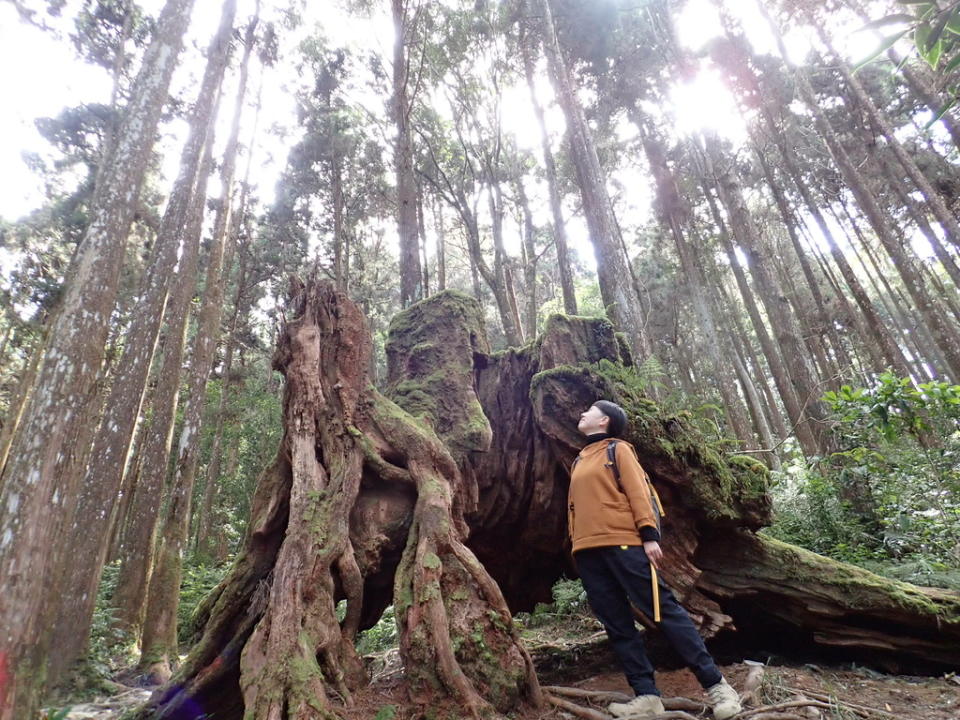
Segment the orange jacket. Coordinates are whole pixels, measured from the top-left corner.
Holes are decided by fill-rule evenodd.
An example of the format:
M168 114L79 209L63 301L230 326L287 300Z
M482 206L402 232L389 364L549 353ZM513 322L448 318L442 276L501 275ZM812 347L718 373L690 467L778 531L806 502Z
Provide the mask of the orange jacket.
M602 439L589 444L582 449L572 470L568 496L568 527L574 553L587 548L622 545L642 545L640 529L646 527L657 528L657 512L663 513L646 473L640 465L630 443L617 439L616 456L622 490L618 487L612 468L608 466L607 449L610 439Z

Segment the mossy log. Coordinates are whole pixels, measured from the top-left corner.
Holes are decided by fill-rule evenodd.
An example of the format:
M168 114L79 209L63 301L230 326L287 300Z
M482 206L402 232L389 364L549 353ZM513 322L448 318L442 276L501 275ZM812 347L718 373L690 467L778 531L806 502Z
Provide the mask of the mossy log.
M904 670L937 670L960 666L960 602L956 594L913 589L769 540L756 532L770 520L765 466L747 457L729 457L698 434L687 414L666 415L646 397L627 351L605 319L553 316L535 343L495 354L488 348L480 306L466 295L444 291L395 317L388 339L388 383L383 395L368 381L370 334L356 305L325 283L296 284L274 364L285 374L284 435L275 463L259 479L244 551L227 577L203 604L197 619L198 641L173 680L140 713L139 718L191 720L204 715L262 720L336 717L366 679L353 647L357 630L372 626L392 603L400 632L400 648L412 700L424 704L448 696L472 716L497 716L524 702L544 702L528 654L520 643L510 614L549 599L551 586L563 574L573 574L565 528L568 468L583 442L576 430L577 414L601 396L623 404L630 417L629 439L665 503L665 576L706 637L728 639L744 653L760 647L792 654L816 646L829 647L836 657L896 663ZM338 623L335 610L346 599L346 613Z

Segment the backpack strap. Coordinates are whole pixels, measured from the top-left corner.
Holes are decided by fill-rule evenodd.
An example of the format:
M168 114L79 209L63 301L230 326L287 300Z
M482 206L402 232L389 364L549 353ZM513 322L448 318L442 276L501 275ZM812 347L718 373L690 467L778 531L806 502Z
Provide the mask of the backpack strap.
M618 440L611 438L608 443L606 449L607 460L606 467L610 467L619 491L625 494L621 481L620 471L617 464L616 451ZM661 517L666 514L663 509L658 495L649 478L644 470L650 494L650 500L656 519L657 530L661 531Z
M618 442L616 439L610 439L606 447L606 452L607 460L606 467L610 468L617 484L618 490L622 493L624 493L621 481L621 477L617 463L616 454L616 450Z

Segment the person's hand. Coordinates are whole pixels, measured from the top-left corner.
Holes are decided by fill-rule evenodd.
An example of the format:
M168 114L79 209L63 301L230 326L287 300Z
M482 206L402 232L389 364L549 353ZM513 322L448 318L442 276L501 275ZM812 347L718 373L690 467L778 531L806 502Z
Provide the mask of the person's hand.
M660 570L660 563L663 557L663 552L658 541L643 541L643 547L650 563L655 569Z

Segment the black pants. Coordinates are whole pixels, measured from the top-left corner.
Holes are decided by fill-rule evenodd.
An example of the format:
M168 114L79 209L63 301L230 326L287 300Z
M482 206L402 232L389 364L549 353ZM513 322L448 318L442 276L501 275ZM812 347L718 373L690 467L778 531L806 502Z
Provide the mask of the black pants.
M630 603L650 618L654 618L650 564L642 546L613 546L581 550L575 554L576 565L594 613L602 623L629 683L637 695L659 694L655 686L654 669L647 656L641 633L636 629ZM696 676L702 687L707 688L719 682L722 677L690 617L666 586L659 584L661 621L658 625L675 650Z

